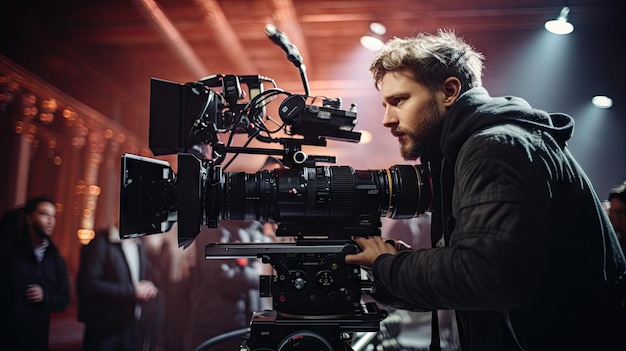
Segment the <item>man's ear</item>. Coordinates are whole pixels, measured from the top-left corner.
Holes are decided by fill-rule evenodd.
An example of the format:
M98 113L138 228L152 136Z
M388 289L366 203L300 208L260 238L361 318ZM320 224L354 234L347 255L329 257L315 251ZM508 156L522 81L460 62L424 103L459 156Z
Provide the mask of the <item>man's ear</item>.
M441 87L442 91L444 94L444 100L443 102L445 107L450 107L457 99L461 93L461 83L459 79L455 77L448 77L444 82Z

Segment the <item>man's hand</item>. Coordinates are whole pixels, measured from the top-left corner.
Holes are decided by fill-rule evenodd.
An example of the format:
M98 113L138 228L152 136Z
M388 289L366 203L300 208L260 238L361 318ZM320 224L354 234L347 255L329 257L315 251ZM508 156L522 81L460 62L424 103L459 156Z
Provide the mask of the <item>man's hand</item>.
M36 284L30 284L25 291L25 296L27 301L34 302L39 302L43 301L44 297L44 295L43 290L41 286Z
M394 254L398 253L392 240L386 240L379 236L375 236L373 237L353 237L352 240L360 247L362 251L356 254L346 255L345 262L349 264L356 264L371 267L376 259L381 255L387 253Z
M150 300L156 297L158 290L154 284L150 281L143 280L138 282L134 285L136 298L138 301L145 302Z

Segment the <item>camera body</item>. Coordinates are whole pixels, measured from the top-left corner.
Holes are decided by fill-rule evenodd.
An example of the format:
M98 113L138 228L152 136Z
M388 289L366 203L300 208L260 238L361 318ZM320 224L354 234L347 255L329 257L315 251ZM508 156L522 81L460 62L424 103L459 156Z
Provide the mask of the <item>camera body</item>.
M372 283L363 277L360 266L345 264L345 255L358 252L351 236L380 236L381 216L397 219L417 217L429 209L432 199L432 186L428 169L420 165L398 165L378 170L356 170L349 166L319 166L318 162L334 163L334 156L305 155L302 145L326 146L326 138L354 142L360 140L360 133L351 131L356 124L356 109L341 110L341 99L325 99L321 106L306 103L309 96L291 94L275 87L264 91L263 82L274 82L269 78L257 76L214 75L196 82L181 84L155 79L151 83L150 120L150 147L155 155L178 154L178 173L174 172L168 162L129 154L122 155L120 202L120 237L124 239L169 231L177 222L179 246L189 246L203 226L217 227L219 220L243 220L272 221L278 224L276 235L295 238L294 243L214 243L205 248L205 259L244 257L255 257L272 266L277 274L260 278L261 297L272 297L272 310L255 312L250 320L250 331L242 341L241 349L287 351L294 350L331 351L344 349L356 332L377 332L387 313L372 303L363 303L363 296ZM226 171L222 164L229 153L241 154L282 155L281 168L250 173ZM279 95L287 95L278 110L283 123L278 130L270 130L264 120L265 106ZM284 149L237 147L230 144L233 134L244 134L263 143L280 143ZM243 97L239 83L248 84L250 102L239 102ZM231 137L225 145L217 135L228 133ZM289 137L272 137L278 131L285 132Z

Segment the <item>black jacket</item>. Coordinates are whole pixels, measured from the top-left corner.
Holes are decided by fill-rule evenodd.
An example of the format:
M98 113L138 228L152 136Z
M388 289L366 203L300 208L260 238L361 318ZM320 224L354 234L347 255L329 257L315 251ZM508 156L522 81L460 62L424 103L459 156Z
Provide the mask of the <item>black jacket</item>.
M443 234L445 247L380 256L372 268L379 298L390 304L415 310L456 309L461 342L464 350L540 350L598 348L600 343L616 335L613 325L619 322L620 300L616 286L626 270L626 263L613 230L589 181L565 147L573 131L573 119L563 114L550 115L532 108L519 98L491 98L483 88L474 88L462 95L445 116L440 140L441 160L432 160L434 193L433 231Z
M95 238L87 245L82 247L81 258L77 280L77 290L79 301L78 319L86 324L87 328L99 329L104 334L116 333L130 327L135 320L135 309L137 302L135 295L135 290L127 262L119 242L115 243L109 241L109 231L103 231L96 234ZM148 263L145 250L142 245L138 245L140 264L140 280L147 279Z
M23 229L11 238L3 238L0 259L0 280L2 284L0 297L1 301L0 316L0 335L3 349L10 350L47 350L49 341L50 313L55 312L61 312L67 308L70 298L69 278L65 262L55 244L50 240L42 261L38 263L33 251L33 247L27 230ZM24 294L28 284L39 284L44 292L44 302L34 303L26 301Z

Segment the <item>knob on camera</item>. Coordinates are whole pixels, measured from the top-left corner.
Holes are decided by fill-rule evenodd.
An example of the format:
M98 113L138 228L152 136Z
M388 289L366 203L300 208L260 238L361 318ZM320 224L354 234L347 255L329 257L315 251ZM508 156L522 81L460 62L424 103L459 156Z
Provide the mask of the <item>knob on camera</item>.
M279 110L279 115L283 122L289 125L292 125L299 122L303 116L303 112L306 106L305 96L299 95L291 95L284 100L281 104Z

